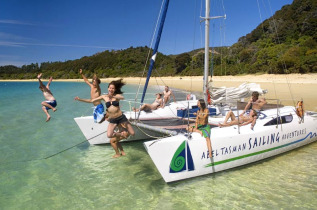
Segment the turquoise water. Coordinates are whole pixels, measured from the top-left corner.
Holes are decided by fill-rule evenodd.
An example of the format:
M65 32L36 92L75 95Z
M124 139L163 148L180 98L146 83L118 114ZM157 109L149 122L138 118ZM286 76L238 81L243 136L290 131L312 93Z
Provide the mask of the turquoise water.
M273 158L235 169L169 184L165 183L146 152L141 142L123 143L127 156L116 159L111 158L114 152L110 145L96 146L90 146L87 142L73 119L74 117L92 114L91 104L76 102L72 99L76 96L89 98L89 88L85 83L52 82L51 89L58 102L58 110L54 113L50 112L52 117L51 122L45 123L46 118L40 104L43 98L36 82L0 82L0 209L316 209L317 203L317 144L315 143ZM127 84L124 88L126 99L132 99L138 87ZM153 100L157 88L150 88L149 101ZM105 85L101 90L106 91Z

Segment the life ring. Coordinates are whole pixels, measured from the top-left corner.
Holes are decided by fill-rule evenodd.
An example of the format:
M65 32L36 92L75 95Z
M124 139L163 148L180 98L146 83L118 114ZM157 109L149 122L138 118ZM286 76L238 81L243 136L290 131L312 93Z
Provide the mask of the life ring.
M296 114L301 118L303 118L304 114L303 103L303 101L298 101L296 105Z

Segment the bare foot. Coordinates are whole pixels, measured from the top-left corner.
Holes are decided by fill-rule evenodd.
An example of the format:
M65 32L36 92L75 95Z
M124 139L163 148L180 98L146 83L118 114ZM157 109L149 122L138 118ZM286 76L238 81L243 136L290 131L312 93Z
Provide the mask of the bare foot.
M121 151L121 155L124 156L127 154L123 151Z
M57 111L57 108L55 108L54 107L53 112Z
M219 122L218 127L222 128L223 126L224 125L220 123Z
M49 115L46 120L47 123L49 121L51 117Z
M111 157L115 158L118 158L122 155L118 154L116 154Z

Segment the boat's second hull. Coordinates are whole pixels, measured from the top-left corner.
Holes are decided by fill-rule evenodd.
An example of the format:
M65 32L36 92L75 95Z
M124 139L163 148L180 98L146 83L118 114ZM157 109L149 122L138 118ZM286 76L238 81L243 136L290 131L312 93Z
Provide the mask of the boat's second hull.
M75 121L84 135L87 140L90 144L105 144L110 143L110 138L107 137L107 130L109 123L108 121L105 121L99 124L100 123L95 123L92 116L86 116L84 117L80 117L74 118ZM157 138L166 136L168 135L161 132L155 131L135 125L131 124L135 132L135 136L131 136L124 140L122 141L127 141L144 140Z

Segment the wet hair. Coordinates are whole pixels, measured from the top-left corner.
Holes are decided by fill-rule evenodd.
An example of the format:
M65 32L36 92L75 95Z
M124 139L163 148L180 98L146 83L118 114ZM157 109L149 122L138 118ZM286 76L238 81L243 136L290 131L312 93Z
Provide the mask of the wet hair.
M200 107L201 105L202 110L205 110L206 108L206 104L204 100L205 99L199 99Z
M125 84L125 83L121 81L124 79L118 79L120 80L115 80L110 82L108 86L109 89L110 85L114 85L115 86L115 90L114 94L122 94L123 92L122 93L121 89Z
M253 91L255 92L252 92L252 96L255 96L257 99L259 97L259 93L257 91Z

